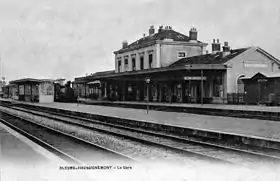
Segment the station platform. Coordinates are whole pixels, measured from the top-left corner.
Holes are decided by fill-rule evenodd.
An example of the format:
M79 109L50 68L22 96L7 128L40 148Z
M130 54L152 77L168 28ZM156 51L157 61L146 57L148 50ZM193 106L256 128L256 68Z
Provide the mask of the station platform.
M175 112L170 112L151 110L147 111L142 109L138 109L117 107L101 106L95 105L91 105L72 103L57 103L59 102L51 103L32 103L20 102L26 104L37 106L41 106L50 108L59 109L70 111L104 116L138 121L143 122L161 124L170 126L174 126L193 129L202 130L213 132L224 133L234 135L238 135L255 138L265 139L280 142L280 122L256 119L237 118L220 116L201 115L195 114Z
M184 103L176 103L156 102L148 102L128 101L101 101L89 99L79 99L79 102L82 103L94 105L117 106L125 106L125 105L133 107L133 106L140 105L146 106L148 104L149 106L162 107L186 108L196 108L211 109L232 110L238 111L242 111L247 110L245 111L264 112L271 112L280 113L280 106L276 106L256 105L240 105L220 104L204 104Z
M169 103L147 102L140 102L118 101L100 101L88 99L79 99L79 103L91 105L107 106L112 107L118 107L138 109L147 109L161 111L168 112L189 113L194 114L209 115L230 117L255 119L276 121L280 121L280 106L251 105L240 105L218 104L198 104L176 103Z
M0 165L3 167L23 167L21 166L28 167L28 166L35 167L39 167L52 164L63 164L67 163L56 156L40 146L15 131L7 126L0 122L0 161L1 159Z

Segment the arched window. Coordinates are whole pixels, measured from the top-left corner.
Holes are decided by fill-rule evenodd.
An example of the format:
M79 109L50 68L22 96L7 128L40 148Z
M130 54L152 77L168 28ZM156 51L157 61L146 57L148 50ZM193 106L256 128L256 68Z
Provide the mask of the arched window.
M242 75L238 77L237 82L237 93L244 93L244 83L242 79L240 79L246 76Z

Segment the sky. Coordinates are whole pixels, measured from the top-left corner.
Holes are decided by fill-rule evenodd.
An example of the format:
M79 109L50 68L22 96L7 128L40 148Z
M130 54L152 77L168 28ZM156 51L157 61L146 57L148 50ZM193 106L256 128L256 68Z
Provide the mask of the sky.
M210 50L212 40L219 38L221 42L228 41L231 48L239 48L251 46L259 46L280 60L280 1L276 0L161 0L36 0L0 0L0 52L2 64L2 74L8 81L27 77L38 78L65 78L70 81L77 77L96 72L114 69L114 56L113 52L121 48L122 41L126 40L130 43L142 37L145 32L147 36L150 25L154 25L156 29L161 25L165 26L169 25L175 30L186 35L193 26L198 30L198 39L209 44L208 49Z

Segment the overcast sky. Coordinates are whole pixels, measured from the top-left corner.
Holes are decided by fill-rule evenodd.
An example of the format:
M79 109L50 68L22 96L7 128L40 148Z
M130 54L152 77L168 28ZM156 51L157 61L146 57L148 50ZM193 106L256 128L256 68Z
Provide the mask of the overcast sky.
M280 1L276 0L171 0L47 0L0 0L0 52L3 65L3 73L7 80L12 80L25 77L42 78L58 78L63 77L71 80L75 77L98 71L114 69L114 56L112 52L121 48L121 42L126 39L130 43L148 33L149 26L154 24L157 30L159 25L170 25L175 30L188 35L189 30L193 25L198 29L198 40L211 44L213 38L219 38L221 42L228 41L231 48L238 48L250 46L258 46L280 59Z

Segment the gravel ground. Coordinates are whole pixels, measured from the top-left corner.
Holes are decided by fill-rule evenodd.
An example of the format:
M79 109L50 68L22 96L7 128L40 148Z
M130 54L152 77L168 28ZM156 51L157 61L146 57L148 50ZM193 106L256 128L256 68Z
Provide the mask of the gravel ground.
M87 140L115 151L131 157L141 162L152 162L174 164L189 166L193 167L194 166L209 164L209 162L200 160L196 157L188 157L166 150L160 148L152 147L133 141L103 133L100 133L92 130L86 129L76 126L70 125L57 121L33 115L19 111L13 110L6 108L1 107L1 109L23 117L42 124L76 136L83 139Z
M61 130L67 130L67 133L71 133L78 136L94 142L100 143L102 145L107 146L117 151L123 151L124 154L128 153L135 157L140 161L146 164L145 165L144 169L134 169L131 171L112 171L108 172L92 171L86 171L95 178L105 178L103 180L111 180L109 177L115 178L113 180L132 180L149 180L161 181L174 180L183 181L196 180L213 180L217 181L219 180L223 181L225 180L229 181L242 180L262 181L271 180L280 180L279 170L275 168L275 170L269 170L261 168L257 171L246 168L239 168L220 165L209 164L206 162L192 158L183 158L173 153L160 149L153 149L144 145L129 141L130 142L124 141L121 139L110 135L100 134L93 131L78 128L74 126L70 126L48 119L24 113L6 108L0 106L0 110L4 110L12 113L52 127ZM73 172L67 172L68 174Z
M30 112L39 113L43 115L50 116L56 118L62 119L62 120L76 123L91 127L114 132L121 134L128 135L137 138L145 138L145 140L149 140L149 141L171 146L186 150L187 150L209 156L219 158L225 160L248 167L257 167L270 164L270 162L261 161L261 160L256 157L253 156L251 157L247 155L242 155L241 153L237 153L233 151L227 150L222 150L214 148L206 148L202 146L178 142L172 140L140 133L136 132L132 132L124 129L115 128L108 126L100 125L93 122L76 119L68 118L60 116L52 115L48 113L43 113L39 111L31 111L30 109ZM23 108L19 108L21 111L21 109L26 111L27 110Z

